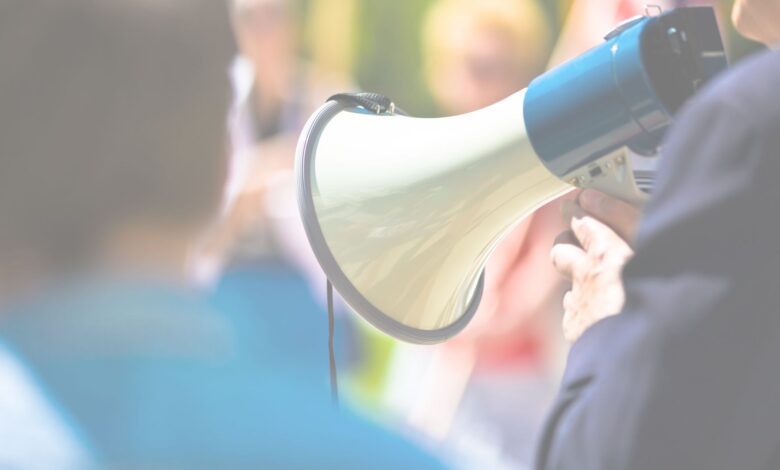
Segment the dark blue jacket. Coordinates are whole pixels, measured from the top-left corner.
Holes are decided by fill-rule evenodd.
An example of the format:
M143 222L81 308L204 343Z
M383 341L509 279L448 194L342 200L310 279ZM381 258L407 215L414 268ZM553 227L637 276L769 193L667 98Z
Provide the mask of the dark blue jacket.
M660 180L642 223L635 256L623 273L628 298L622 314L597 323L573 345L558 400L543 432L538 449L536 469L617 470L780 469L780 52L769 52L747 60L702 92L681 114L664 147Z

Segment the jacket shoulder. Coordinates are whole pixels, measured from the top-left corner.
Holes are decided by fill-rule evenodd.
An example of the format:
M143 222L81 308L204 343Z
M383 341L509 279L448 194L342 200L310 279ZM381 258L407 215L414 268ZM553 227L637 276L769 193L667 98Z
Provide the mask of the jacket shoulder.
M698 96L694 98L684 112L688 114L715 113L719 112L734 113L734 119L747 119L754 128L762 129L770 126L775 130L780 123L780 93L777 89L780 78L780 51L763 51L743 60L722 74L702 90Z

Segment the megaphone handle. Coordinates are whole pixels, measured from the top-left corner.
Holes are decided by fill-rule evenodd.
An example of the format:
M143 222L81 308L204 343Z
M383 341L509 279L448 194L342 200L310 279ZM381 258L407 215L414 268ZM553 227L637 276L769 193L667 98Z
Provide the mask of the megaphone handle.
M565 176L564 180L575 187L595 189L634 205L640 206L647 202L649 195L638 186L635 179L628 149L624 147L616 151L608 154Z

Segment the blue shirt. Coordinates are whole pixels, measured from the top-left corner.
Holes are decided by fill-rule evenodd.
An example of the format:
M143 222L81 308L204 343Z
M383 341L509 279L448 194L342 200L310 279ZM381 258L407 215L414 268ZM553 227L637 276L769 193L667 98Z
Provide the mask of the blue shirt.
M346 409L333 408L326 384L300 373L285 374L283 368L271 368L245 351L241 336L227 316L214 308L213 302L191 291L146 283L107 283L66 289L8 314L0 329L8 346L26 361L45 387L80 427L98 465L122 465L224 468L316 468L320 469L383 468L441 468L441 463L415 446Z

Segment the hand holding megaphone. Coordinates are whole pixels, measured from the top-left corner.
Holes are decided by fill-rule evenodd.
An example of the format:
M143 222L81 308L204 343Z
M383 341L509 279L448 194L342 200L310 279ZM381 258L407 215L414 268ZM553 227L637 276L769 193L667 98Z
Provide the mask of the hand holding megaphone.
M310 243L328 278L350 307L380 329L400 339L420 343L435 343L453 336L469 322L479 304L485 262L495 246L514 225L543 204L576 187L594 188L633 204L644 201L649 181L633 166L631 154L655 154L674 113L703 84L727 64L712 8L680 8L657 17L636 19L609 36L607 42L535 79L528 88L482 110L449 118L423 119L398 114L391 102L372 96L340 98L325 105L310 119L299 142L297 166L300 210Z
M552 264L560 274L571 282L570 290L564 294L562 304L564 315L562 319L564 338L572 343L588 328L601 319L619 313L625 301L625 295L621 275L623 267L633 255L633 246L641 214L639 208L594 190L588 189L581 193L576 201L565 201L563 206L564 216L571 231L558 237L550 253Z

